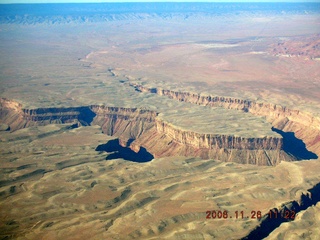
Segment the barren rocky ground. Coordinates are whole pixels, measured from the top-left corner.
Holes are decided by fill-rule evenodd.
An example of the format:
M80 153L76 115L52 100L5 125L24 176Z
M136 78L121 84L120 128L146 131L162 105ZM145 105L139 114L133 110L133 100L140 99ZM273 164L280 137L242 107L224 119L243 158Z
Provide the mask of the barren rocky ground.
M20 4L13 11L1 6L0 61L1 130L0 135L1 166L0 191L0 229L2 239L261 239L319 239L319 211L320 97L320 70L318 58L319 16L313 5L252 5L249 9L231 4L230 10L200 12L201 5L171 5L169 11L150 4L144 11L134 5L120 5L65 5L69 12L45 12L45 8L28 16ZM286 15L280 9L286 8Z

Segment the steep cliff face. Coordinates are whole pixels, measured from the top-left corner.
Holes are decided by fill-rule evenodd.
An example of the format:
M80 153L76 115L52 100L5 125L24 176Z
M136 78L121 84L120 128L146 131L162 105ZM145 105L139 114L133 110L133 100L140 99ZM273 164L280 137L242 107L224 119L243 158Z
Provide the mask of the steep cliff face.
M280 150L282 146L282 138L269 137L257 138L247 138L235 136L221 135L209 134L205 134L197 133L189 131L181 130L175 127L168 123L161 120L156 120L156 126L157 132L165 134L173 139L178 142L185 145L191 145L198 148L206 148L210 149L217 148L223 148L243 150L245 149L250 150L264 149L265 150Z
M193 103L199 105L222 107L228 109L232 109L245 111L255 115L268 117L266 118L272 122L277 120L280 118L287 118L287 119L298 123L303 124L315 129L320 130L320 118L312 116L311 114L302 112L298 110L289 109L286 107L280 105L267 103L262 103L249 100L246 100L228 97L214 96L204 96L199 94L187 92L180 92L162 89L160 88L148 88L138 84L130 83L137 91L154 93L159 95L168 97L179 101Z
M133 142L132 141L131 146L143 146L157 158L162 157L177 156L200 157L204 159L213 159L228 162L234 162L246 164L263 165L269 165L267 166L275 165L283 161L291 161L295 159L287 155L284 151L280 150L275 150L253 149L254 150L222 147L223 148L209 148L196 146L191 142L188 144L184 144L176 140L164 133L160 134L155 130L149 132L149 134L145 134L141 136Z
M1 121L9 125L12 131L25 127L55 123L72 123L76 122L83 125L93 124L101 126L103 132L119 138L119 144L124 147L130 147L134 152L139 152L141 147L145 147L154 157L178 156L176 155L217 159L217 160L260 165L274 165L283 160L290 161L295 159L282 152L282 138L269 137L257 138L248 138L226 135L204 134L183 130L159 118L157 112L142 109L132 108L111 107L94 105L86 107L68 108L56 108L24 109L17 103L7 100L3 100L0 111L1 117Z
M61 108L49 108L27 109L23 109L21 104L18 103L11 100L1 99L0 102L1 103L0 112L1 122L9 125L11 131L14 131L23 128L34 126L40 126L57 123L57 124L70 123L78 123L82 125L89 125L96 114L88 107Z
M154 127L155 120L157 113L152 111L139 109L135 108L128 108L114 107L100 106L95 105L90 107L94 113L95 112L96 116L92 123L101 126L103 132L109 135L121 137L124 141L131 139L135 139L147 132Z
M29 122L34 122L44 124L44 125L52 123L67 123L78 122L82 125L89 125L92 121L95 115L95 113L91 111L90 107L76 107L74 108L42 108L29 110L27 109L23 109L23 114L24 118Z
M137 91L153 93L181 101L200 105L220 107L244 111L259 116L264 116L271 123L273 127L286 132L294 132L296 137L303 140L309 150L315 152L319 157L320 153L320 118L316 117L311 114L287 108L279 105L267 103L263 103L247 100L226 97L212 96L205 96L193 93L185 92L180 92L155 88L148 88L138 84L132 83L131 84ZM271 146L274 144L274 140L272 140ZM251 145L248 142L245 146Z

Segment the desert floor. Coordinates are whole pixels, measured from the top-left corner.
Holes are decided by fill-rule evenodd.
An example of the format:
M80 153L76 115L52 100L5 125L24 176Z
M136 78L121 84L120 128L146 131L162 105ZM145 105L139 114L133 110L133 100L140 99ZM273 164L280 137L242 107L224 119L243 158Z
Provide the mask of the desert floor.
M278 104L303 111L319 117L320 109L320 61L313 57L296 55L297 48L286 54L276 49L279 43L285 42L291 46L300 46L297 41L309 43L319 31L320 21L318 16L288 16L273 19L265 18L218 19L212 23L205 20L189 21L138 21L124 20L119 22L48 25L44 24L28 25L2 24L0 34L0 67L1 77L0 96L22 103L24 108L84 106L102 104L110 106L147 108L160 111L163 118L184 129L249 136L275 136L270 124L263 118L232 110L209 108L179 102L152 94L136 92L128 83L138 83L145 86L253 100ZM232 239L239 239L249 234L261 222L257 218L258 210L263 217L272 209L292 201L298 201L303 194L320 182L319 170L320 166L319 160L284 162L272 167L225 163L212 159L207 160L177 156L166 158L158 158L146 163L136 163L121 159L105 160L109 153L96 151L96 147L114 138L103 134L98 126L81 127L73 129L68 125L50 125L27 128L12 132L2 131L0 137L1 171L0 190L0 236L4 239ZM320 235L320 203L298 213L295 220L282 224L265 239L317 239ZM229 211L226 218L207 219L207 211Z

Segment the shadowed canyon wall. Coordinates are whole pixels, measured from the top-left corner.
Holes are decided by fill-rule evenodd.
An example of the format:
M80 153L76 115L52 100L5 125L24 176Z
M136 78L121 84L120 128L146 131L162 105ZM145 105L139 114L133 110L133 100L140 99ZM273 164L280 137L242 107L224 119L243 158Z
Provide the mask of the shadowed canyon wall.
M240 240L248 240L263 239L269 236L269 234L283 223L286 222L293 221L298 213L305 210L309 207L316 205L320 200L320 183L307 190L307 193L302 193L300 199L288 202L283 204L279 208L270 209L269 213L263 216L260 220L260 224L254 229L246 236Z
M249 100L238 99L229 97L209 96L205 96L198 94L186 92L182 92L167 90L159 88L150 88L134 83L130 83L130 85L140 92L147 92L156 94L180 101L187 102L199 105L218 107L222 107L228 109L233 109L251 113L252 114L265 117L272 124L273 128L287 133L290 132L297 138L302 140L306 146L308 150L314 153L310 155L312 159L318 158L320 151L320 118L312 115L312 114L290 109L286 107L275 104L267 103L262 103Z
M178 156L178 155L217 159L222 161L244 163L260 165L274 165L283 160L288 161L297 160L294 156L290 156L283 151L283 139L280 137L247 138L227 135L205 134L183 130L157 117L158 113L144 109L101 106L95 105L83 107L63 108L53 108L23 109L20 103L5 99L1 99L1 107L0 112L1 122L9 125L11 131L31 126L44 125L55 123L76 123L79 125L86 125L93 124L101 126L103 132L109 135L114 136L119 138L119 144L124 147L128 147L132 150L137 153L144 148L155 157Z
M21 104L11 100L5 99L0 99L0 119L2 123L9 125L11 132L16 130L33 126L42 126L50 124L77 123L81 125L90 125L90 124L95 116L95 112L91 111L89 107L83 107L61 108L49 108L27 109L23 109Z

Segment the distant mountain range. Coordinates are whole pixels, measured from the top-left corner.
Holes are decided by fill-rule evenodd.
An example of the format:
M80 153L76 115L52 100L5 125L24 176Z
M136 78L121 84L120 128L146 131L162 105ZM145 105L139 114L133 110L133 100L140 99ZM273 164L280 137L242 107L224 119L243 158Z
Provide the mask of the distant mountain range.
M189 19L196 18L200 16L205 17L213 17L223 15L242 15L246 16L255 15L274 15L303 14L320 14L320 3L91 3L81 4L0 4L0 23L40 24L41 23L62 24L72 22L78 23L87 22L98 22L119 20L150 19L156 18L167 19L177 18L182 19Z

